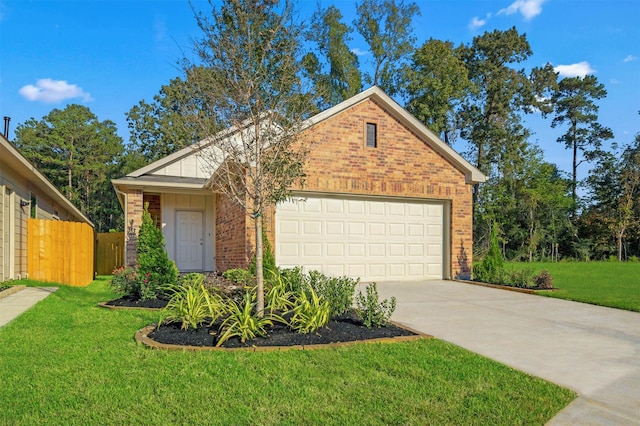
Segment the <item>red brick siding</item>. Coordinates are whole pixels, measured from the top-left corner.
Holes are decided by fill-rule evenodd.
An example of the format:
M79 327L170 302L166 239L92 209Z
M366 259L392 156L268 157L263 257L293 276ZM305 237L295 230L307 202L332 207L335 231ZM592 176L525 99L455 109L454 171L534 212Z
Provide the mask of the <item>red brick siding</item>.
M215 257L216 270L223 271L231 268L246 267L250 258L250 235L248 227L250 221L247 220L247 215L241 206L234 202L223 194L218 194L216 198Z
M143 204L143 190L131 189L127 191L126 203L127 207L126 216L127 223L125 224L126 232L126 264L132 266L136 264L137 260L137 255L136 251L138 231L142 222Z
M154 194L144 193L143 198L143 205L147 206L147 207L152 219L158 228L160 230L162 226L161 201L160 194Z
M472 203L471 186L466 184L464 174L438 154L416 135L410 131L372 100L366 100L317 125L306 131L306 142L311 144L305 167L307 177L303 190L335 193L391 196L451 200L450 236L451 270L452 276L469 276L472 259ZM377 123L377 148L366 148L365 143L365 130L367 122Z

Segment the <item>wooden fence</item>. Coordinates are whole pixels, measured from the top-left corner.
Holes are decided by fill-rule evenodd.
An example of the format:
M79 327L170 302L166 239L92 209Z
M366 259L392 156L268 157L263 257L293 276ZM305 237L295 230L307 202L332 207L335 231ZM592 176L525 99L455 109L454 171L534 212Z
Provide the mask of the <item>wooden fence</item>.
M124 265L124 232L118 232L116 233L98 233L96 243L96 270L98 275L111 275L114 269Z
M94 229L87 224L76 222L70 222L34 219L28 219L27 250L28 272L29 278L35 280L60 283L75 286L86 286L94 280L94 246L95 242Z

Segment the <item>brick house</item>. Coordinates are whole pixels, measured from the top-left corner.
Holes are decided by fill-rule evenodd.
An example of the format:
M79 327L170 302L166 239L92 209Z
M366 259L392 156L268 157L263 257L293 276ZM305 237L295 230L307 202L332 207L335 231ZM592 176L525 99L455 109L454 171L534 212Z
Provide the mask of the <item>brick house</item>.
M486 180L485 176L377 87L373 87L307 120L303 129L310 149L305 163L306 181L304 187L295 189L295 199L280 204L265 217L265 226L279 266L302 266L329 274L359 277L364 281L415 280L469 277L472 259L472 185ZM113 185L124 209L127 228L126 260L135 263L135 242L145 202L162 228L166 240L168 253L181 271L223 271L229 268L246 266L253 252L254 230L252 221L229 199L206 188L208 174L198 155L198 150L188 147L114 181ZM202 143L198 149L212 149Z

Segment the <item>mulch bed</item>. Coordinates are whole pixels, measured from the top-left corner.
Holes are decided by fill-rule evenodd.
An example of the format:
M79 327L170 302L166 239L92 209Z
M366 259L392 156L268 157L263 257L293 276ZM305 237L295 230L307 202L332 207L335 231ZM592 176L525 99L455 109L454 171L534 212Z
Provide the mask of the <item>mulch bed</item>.
M354 313L350 313L333 319L325 326L312 333L302 334L291 330L288 326L278 323L268 329L267 337L259 337L242 343L238 337L232 337L221 346L226 348L279 347L319 345L337 343L372 340L373 339L392 338L404 336L420 336L416 332L391 324L385 327L375 328L367 328ZM212 347L216 345L216 336L219 324L215 324L210 327L202 326L197 329L182 330L179 323L168 323L156 328L147 335L151 339L162 344L202 347Z

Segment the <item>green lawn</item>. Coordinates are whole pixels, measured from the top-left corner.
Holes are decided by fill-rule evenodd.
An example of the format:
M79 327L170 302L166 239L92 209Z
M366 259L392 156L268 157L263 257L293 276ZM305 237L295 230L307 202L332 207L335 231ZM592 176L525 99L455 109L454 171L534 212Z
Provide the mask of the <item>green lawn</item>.
M538 272L543 269L547 269L554 278L554 286L561 290L548 292L538 292L543 295L593 304L640 312L640 263L636 262L568 262L564 263L509 263L509 267L530 268Z
M453 425L476 424L488 425L523 424L542 425L575 397L572 392L530 376L436 339L390 344L367 344L322 350L248 353L199 352L151 350L136 343L133 337L136 330L156 320L158 313L138 311L114 311L97 307L95 303L115 297L103 278L84 288L62 287L32 309L0 329L0 425L65 424L250 424L254 425L307 424L449 424Z

